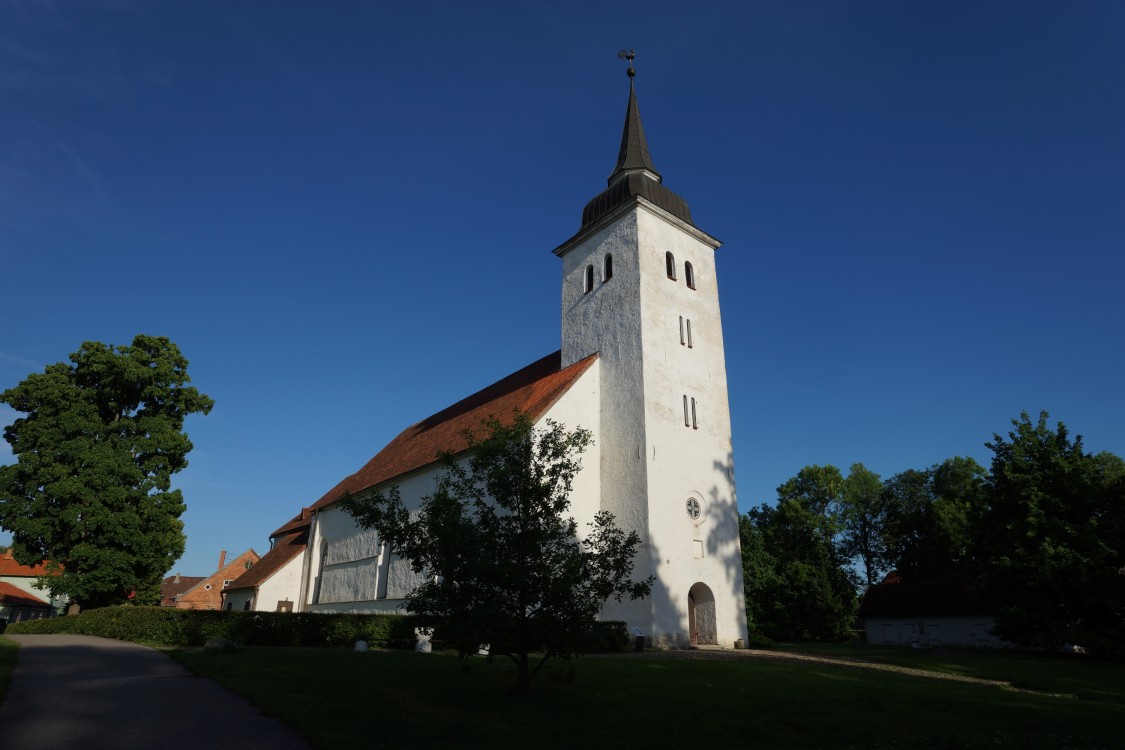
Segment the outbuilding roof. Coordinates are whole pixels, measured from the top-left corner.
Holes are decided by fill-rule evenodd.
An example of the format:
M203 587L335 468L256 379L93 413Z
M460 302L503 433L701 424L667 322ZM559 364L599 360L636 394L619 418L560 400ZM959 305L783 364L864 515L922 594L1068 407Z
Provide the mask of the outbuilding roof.
M858 617L966 616L987 614L973 607L969 587L966 583L951 581L903 583L895 581L869 587L858 610Z

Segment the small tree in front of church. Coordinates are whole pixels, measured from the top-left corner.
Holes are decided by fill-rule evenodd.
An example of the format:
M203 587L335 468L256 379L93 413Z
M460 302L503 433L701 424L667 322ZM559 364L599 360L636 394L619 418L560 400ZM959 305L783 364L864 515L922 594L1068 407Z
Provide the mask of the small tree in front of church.
M483 438L470 432L468 461L447 454L440 457L444 465L435 491L413 513L404 506L397 488L365 497L347 496L340 503L364 528L374 528L423 580L402 605L463 655L476 653L483 644L494 654L507 656L518 666L514 692L523 693L549 658L574 656L595 626L602 604L609 599L641 598L650 594L652 578L642 582L631 581L635 553L641 539L635 531L625 535L608 512L597 512L584 538L578 538L578 524L568 514L574 478L581 468L580 455L593 442L589 430L570 431L549 419L541 430L526 415L517 414L512 425L487 419Z

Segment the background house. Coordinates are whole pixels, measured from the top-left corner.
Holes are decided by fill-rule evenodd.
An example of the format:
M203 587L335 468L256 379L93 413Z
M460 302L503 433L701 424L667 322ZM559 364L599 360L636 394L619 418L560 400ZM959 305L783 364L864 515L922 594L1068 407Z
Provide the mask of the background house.
M227 550L220 551L218 570L199 581L196 585L176 596L175 607L185 609L201 609L216 610L221 609L223 590L237 578L251 568L260 558L252 548L227 562Z
M161 606L171 607L175 607L178 599L181 595L200 583L204 582L205 577L201 576L183 576L177 573L172 576L167 577L163 579L161 589Z
M1010 643L991 634L996 621L972 606L967 583L952 581L903 583L893 571L881 584L869 588L862 601L858 613L859 624L866 631L866 640L870 644L999 648L1012 647Z
M300 514L275 531L270 536L271 546L269 551L254 565L226 587L223 597L223 608L229 610L274 611L295 611L299 597L304 558L311 521L311 512L309 508L303 508Z
M39 586L37 581L42 577L50 575L46 569L46 561L33 565L22 565L15 560L13 550L9 548L0 554L0 619L6 619L10 622L47 616L60 612L69 599L64 595L55 595L50 591Z

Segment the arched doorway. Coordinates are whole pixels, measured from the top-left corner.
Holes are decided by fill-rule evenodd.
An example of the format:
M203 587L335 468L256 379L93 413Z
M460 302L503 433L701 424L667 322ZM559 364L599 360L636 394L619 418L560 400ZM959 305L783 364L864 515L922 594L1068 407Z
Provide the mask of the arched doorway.
M688 596L689 638L690 645L711 644L718 644L715 605L715 598L709 587L703 583L697 582L690 588Z

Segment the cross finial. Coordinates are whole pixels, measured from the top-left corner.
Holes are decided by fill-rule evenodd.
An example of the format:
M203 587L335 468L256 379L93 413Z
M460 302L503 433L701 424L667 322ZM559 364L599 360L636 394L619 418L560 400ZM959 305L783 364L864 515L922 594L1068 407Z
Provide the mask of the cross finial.
M626 50L620 50L618 53L618 58L628 60L629 64L629 68L627 70L627 74L630 79L634 79L636 73L635 67L633 65L633 61L635 57L635 50L631 49Z

